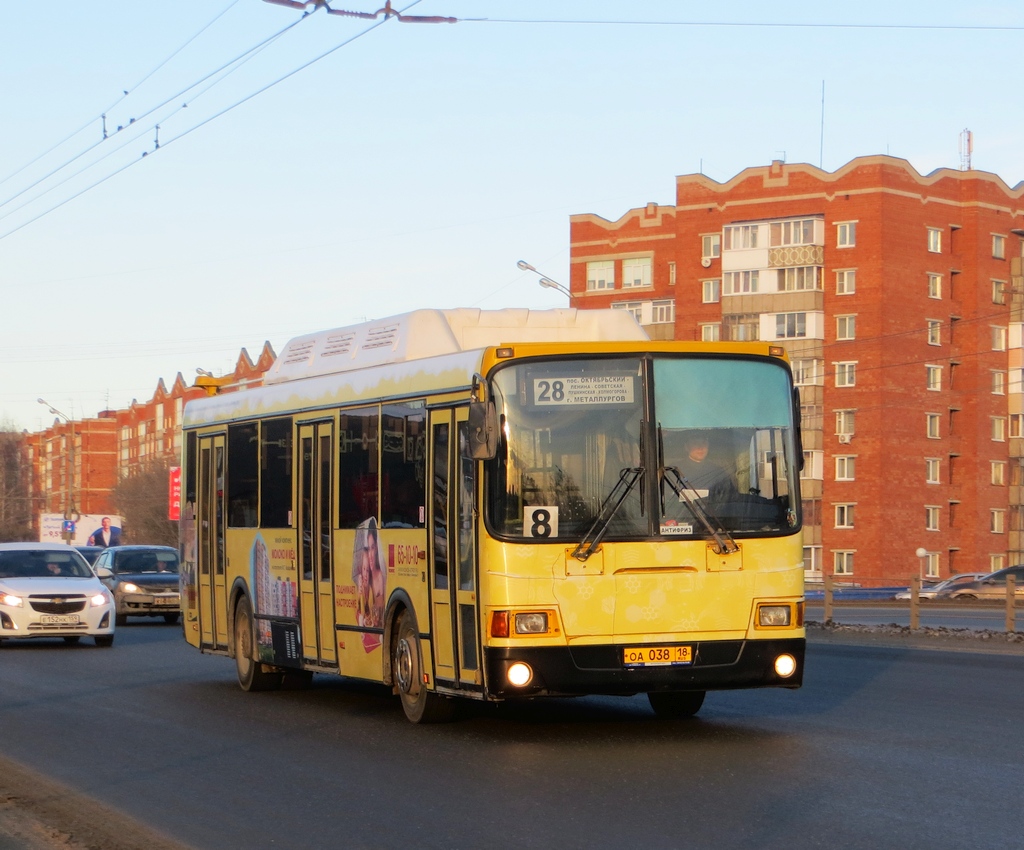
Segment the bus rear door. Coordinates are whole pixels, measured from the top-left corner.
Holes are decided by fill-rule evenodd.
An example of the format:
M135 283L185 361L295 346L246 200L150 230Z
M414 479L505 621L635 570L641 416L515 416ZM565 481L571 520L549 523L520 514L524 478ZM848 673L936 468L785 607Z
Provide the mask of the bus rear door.
M199 502L197 507L198 533L198 586L201 645L227 649L227 628L224 521L225 517L224 477L225 473L225 438L223 434L199 437Z

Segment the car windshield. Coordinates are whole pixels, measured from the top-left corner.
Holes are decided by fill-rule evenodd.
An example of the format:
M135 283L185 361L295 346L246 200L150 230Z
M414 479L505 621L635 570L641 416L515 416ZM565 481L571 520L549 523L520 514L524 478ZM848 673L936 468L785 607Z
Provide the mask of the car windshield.
M650 537L709 538L711 528L729 535L791 533L799 526L799 487L790 377L782 361L732 357L657 356L646 358L549 359L513 364L496 372L492 384L499 425L497 457L486 466L488 521L495 532L505 536L583 541Z
M170 551L143 551L139 552L122 552L114 560L114 572L121 574L167 573L177 574L178 570L178 556L176 552Z
M34 551L16 551L0 552L0 578L20 578L59 577L88 578L93 576L91 569L78 553L48 551L44 550Z

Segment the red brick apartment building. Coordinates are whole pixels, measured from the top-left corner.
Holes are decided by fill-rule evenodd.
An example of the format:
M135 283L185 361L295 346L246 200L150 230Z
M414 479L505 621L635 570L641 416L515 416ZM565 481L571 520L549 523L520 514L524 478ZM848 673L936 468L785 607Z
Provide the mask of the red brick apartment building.
M721 340L777 339L788 351L802 395L805 462L803 481L805 562L808 579L828 574L863 586L905 584L913 573L936 578L959 572L989 570L1024 561L1024 419L1021 256L1024 251L1024 182L1012 188L990 172L942 169L922 176L905 160L886 156L859 157L831 174L809 165L781 163L747 169L723 184L696 173L677 177L675 206L647 204L612 222L590 213L571 216L571 291L574 306L631 309L654 338Z
M97 417L68 421L59 418L46 430L26 436L25 447L32 472L32 494L36 513L62 513L72 503L80 514L104 514L117 512L112 496L117 482L152 463L167 463L179 459L181 450L181 422L184 405L189 400L206 394L201 386L188 386L179 372L169 390L161 378L151 399L144 402L133 401L126 409L101 411ZM277 358L268 341L254 363L243 347L231 375L212 379L224 393L262 384L263 376Z

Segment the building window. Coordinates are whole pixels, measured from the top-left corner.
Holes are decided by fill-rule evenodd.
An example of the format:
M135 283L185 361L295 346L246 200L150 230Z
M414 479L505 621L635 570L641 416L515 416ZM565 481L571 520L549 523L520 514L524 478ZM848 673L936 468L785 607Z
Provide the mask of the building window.
M855 324L856 318L854 315L836 316L836 336L837 340L851 340L855 339Z
M836 295L843 295L854 294L856 290L856 270L850 269L845 270L840 270L836 272Z
M652 259L648 257L626 259L622 261L623 273L622 288L631 288L648 287L652 286Z
M587 291L611 290L615 288L615 265L614 261L593 261L587 263Z
M1006 438L1006 417L991 417L992 427L992 441L999 442L1004 442Z
M990 464L990 480L992 485L997 486L1004 486L1006 482L1006 463L1002 461L992 461Z
M940 574L940 561L939 554L934 552L930 552L925 556L926 576L928 578L939 578Z
M929 273L927 276L928 280L928 298L941 299L942 295L942 274Z
M1003 534L1005 529L1005 509L992 509L990 512L990 532L996 534Z
M936 506L925 506L925 530L930 531L939 531L939 525L940 507Z
M674 313L675 302L671 299L651 301L651 324L659 324L674 323L675 318Z
M724 228L724 250L751 249L758 247L758 225L741 225L737 226L728 226Z
M797 291L818 290L822 289L822 271L820 267L814 266L807 266L803 267L790 267L782 269L781 291Z
M823 409L822 405L810 404L802 404L800 412L801 425L805 432L813 430L822 430L823 426Z
M836 424L836 435L842 437L852 437L855 432L854 428L855 424L855 410L835 410Z
M756 341L759 337L760 318L759 314L735 314L723 316L723 323L724 339L731 341Z
M720 301L721 297L721 279L710 279L702 281L702 299L703 303L716 303Z
M1001 280L994 279L991 281L992 293L992 303L999 305L1004 305L1006 302L1006 282Z
M721 254L721 234L716 233L701 236L702 244L702 259L710 259L719 258Z
M854 575L854 551L844 550L846 551L834 551L834 575L849 576Z
M805 450L803 453L803 467L800 471L800 475L801 479L810 480L823 480L823 452L819 450Z
M926 468L926 483L931 484L940 484L940 460L936 458L925 458Z
M676 262L668 262L669 281L669 285L673 287L676 283Z
M991 393L995 395L1005 395L1006 373L1000 370L992 370L991 373Z
M940 320L928 319L927 322L927 341L929 345L941 346L941 326L942 324Z
M776 315L776 338L801 338L806 337L806 313L783 313Z
M837 247L842 248L853 247L856 243L856 222L842 222L836 224L837 232Z
M942 387L942 367L935 365L926 365L926 388L931 391L939 391Z
M926 436L930 439L940 439L940 414L936 413L926 413Z
M927 247L929 252L936 253L942 253L942 229L936 228L927 228Z
M991 326L991 343L993 351L1005 351L1007 348L1007 328L999 326Z
M850 481L855 480L855 464L856 456L835 456L835 481Z
M856 381L856 361L834 362L835 370L835 387L850 387L855 385Z
M819 359L806 358L791 360L791 366L795 384L800 386L809 385L823 385L823 361Z
M998 234L992 234L992 257L998 259L1005 259L1005 252L1006 236Z
M788 221L774 222L770 223L770 246L775 247L797 245L810 245L815 244L815 219L802 219Z
M721 325L718 323L707 323L700 325L701 331L701 340L707 342L716 342L720 340L721 336Z
M1001 554L994 554L990 556L990 572L994 572L1005 568L1005 556Z
M805 574L810 575L821 575L821 562L822 550L820 546L805 546L803 549L803 557Z
M1014 414L1009 417L1010 427L1010 431L1009 436L1013 438L1018 438L1024 436L1024 414Z
M636 320L638 324L643 324L643 302L639 301L623 301L621 302L615 302L610 305L612 309L624 310L632 314Z
M723 275L723 295L750 294L758 292L759 284L759 273L756 269L751 271L728 272Z
M854 511L855 505L851 503L834 504L835 512L835 528L854 528Z

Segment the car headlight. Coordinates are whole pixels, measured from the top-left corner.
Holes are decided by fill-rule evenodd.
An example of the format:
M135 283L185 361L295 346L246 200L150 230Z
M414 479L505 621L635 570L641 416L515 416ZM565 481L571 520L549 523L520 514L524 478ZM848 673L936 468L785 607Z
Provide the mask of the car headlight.
M23 606L23 599L20 597L13 594L4 594L0 596L0 603L10 607L19 607Z
M108 591L104 590L94 595L90 598L90 605L93 607L97 607L109 604L112 600Z
M132 593L136 593L140 591L140 588L135 584L130 582L126 582L121 585L121 589L125 592Z

